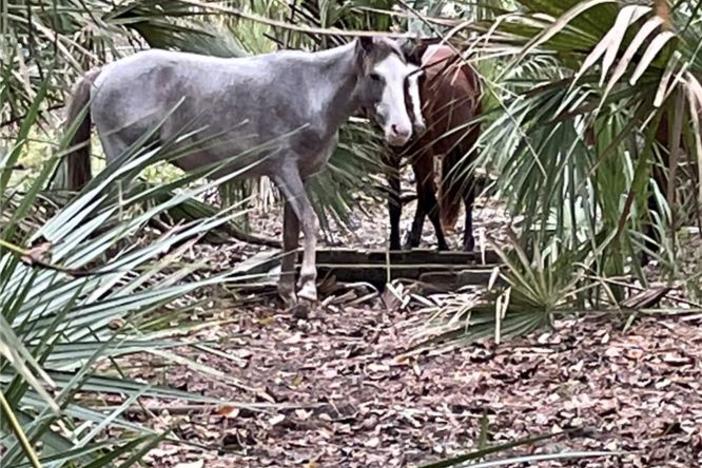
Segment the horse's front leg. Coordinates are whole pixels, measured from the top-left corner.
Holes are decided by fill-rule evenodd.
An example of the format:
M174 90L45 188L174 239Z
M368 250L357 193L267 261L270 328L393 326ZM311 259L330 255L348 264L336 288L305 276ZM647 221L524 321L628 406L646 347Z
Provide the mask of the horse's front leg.
M417 184L417 203L410 231L407 236L405 244L405 248L409 250L418 247L420 243L426 214L423 207L423 204L420 200L420 194L421 188L419 184Z
M387 156L385 163L387 168L387 176L389 188L388 199L388 210L390 226L390 250L401 250L400 232L401 210L402 212L400 173L400 155L393 152Z
M419 246L420 242L426 215L423 193L424 188L423 179L427 176L426 171L427 169L425 164L423 164L423 159L428 155L424 152L420 152L412 155L412 167L415 179L416 191L417 196L416 207L410 231L408 234L405 245L408 250Z
M281 263L281 274L278 286L278 292L280 296L289 306L296 302L295 287L295 265L297 257L297 251L299 240L299 234L300 228L299 221L292 207L291 203L286 200L284 203L283 224L283 257Z
M448 246L440 219L439 206L435 191L435 185L433 183L427 184L422 190L422 197L420 200L423 206L423 210L428 216L434 228L437 241L438 250L443 251L449 250ZM421 230L420 232L420 239L421 237Z
M286 200L286 204L290 209L297 219L304 235L304 248L303 259L300 272L298 297L314 302L317 300L316 279L316 238L318 227L318 220L305 191L303 180L296 165L289 165L284 167L279 175L275 179ZM290 241L292 245L292 237Z

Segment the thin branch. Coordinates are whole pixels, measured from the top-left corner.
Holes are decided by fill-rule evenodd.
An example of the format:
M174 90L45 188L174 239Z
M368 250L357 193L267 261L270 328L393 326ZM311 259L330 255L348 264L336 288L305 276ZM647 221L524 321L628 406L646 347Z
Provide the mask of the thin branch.
M6 121L0 123L0 129L17 123L23 120L27 117L28 113L26 113L19 116L13 117ZM38 112L40 115L47 112L51 112L63 108L65 105L65 103L61 103L49 107Z
M209 10L227 14L269 26L282 29L304 33L331 36L358 37L375 37L380 36L398 39L411 37L410 35L402 33L383 32L377 31L349 30L345 30L334 28L320 28L290 24L283 21L275 20L258 15L247 13L237 8L228 7L194 0L180 0L181 3Z

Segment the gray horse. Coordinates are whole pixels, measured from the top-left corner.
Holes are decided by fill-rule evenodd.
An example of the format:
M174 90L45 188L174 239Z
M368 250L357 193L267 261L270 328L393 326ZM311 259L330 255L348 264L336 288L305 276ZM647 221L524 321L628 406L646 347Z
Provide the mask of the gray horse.
M284 253L278 290L287 302L296 302L294 277L295 251L298 246L300 225L304 234L304 253L297 297L312 301L317 300L315 253L318 221L305 192L305 180L325 165L336 144L338 129L353 113L364 110L382 127L386 142L394 146L404 145L412 137L413 125L406 106L407 83L414 99L409 99L417 119L419 111L416 88L417 67L406 62L403 52L395 42L387 39L363 37L339 47L319 52L285 51L244 58L226 59L159 50L141 52L87 73L77 85L68 112L68 124L85 115L74 136L67 166L69 189L78 190L90 180L89 143L91 120L95 123L108 162L114 160L141 137L157 127L160 142L168 142L187 127L205 128L193 140L225 135L227 139L213 145L211 141L173 162L183 170L190 171L221 162L266 144L266 149L232 160L214 175L219 176L253 165L241 175L254 177L266 175L274 181L285 198L283 243Z

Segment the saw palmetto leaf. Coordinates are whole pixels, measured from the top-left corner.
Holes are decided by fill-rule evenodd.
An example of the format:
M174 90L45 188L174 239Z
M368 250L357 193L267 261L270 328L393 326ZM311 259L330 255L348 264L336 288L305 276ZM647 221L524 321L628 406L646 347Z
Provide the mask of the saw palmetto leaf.
M145 242L134 242L134 236L145 231L151 218L238 175L234 174L188 189L193 177L207 175L217 167L204 168L201 174L183 175L178 180L158 185L122 184L154 162L182 155L181 137L156 148L147 145L147 137L96 176L70 203L42 221L37 230L25 230L21 220L36 211L41 188L46 187L70 136L66 135L27 191L18 192L8 184L16 165L5 165L0 170L4 190L0 194L0 208L14 211L6 219L0 238L0 352L7 358L0 361L0 384L3 396L3 415L13 422L14 431L2 426L3 463L13 466L50 460L78 463L82 466L105 466L117 456L133 461L165 436L125 420L123 416L144 394L168 399L198 397L121 378L100 377L96 364L118 356L162 350L175 346L166 339L146 340L139 324L149 322L142 319L204 286L215 286L231 279L229 273L192 278L200 264L182 265L177 260L186 246L212 229L241 215L237 205L174 228ZM110 409L95 409L83 398L92 391L127 395L120 406ZM29 128L38 122L40 103L35 104L19 128ZM106 429L118 427L126 431L121 439L103 445ZM22 145L24 132L16 144ZM146 199L153 202L144 208Z

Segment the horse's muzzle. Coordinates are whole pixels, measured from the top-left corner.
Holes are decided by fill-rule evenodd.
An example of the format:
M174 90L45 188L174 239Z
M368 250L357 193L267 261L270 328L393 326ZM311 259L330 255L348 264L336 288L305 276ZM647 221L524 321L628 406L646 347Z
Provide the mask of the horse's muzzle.
M413 129L416 136L420 136L426 133L427 129L426 125L424 123L414 122L413 125Z
M388 144L392 146L402 146L406 144L410 139L412 135L411 129L399 129L393 128L385 132L385 139Z

